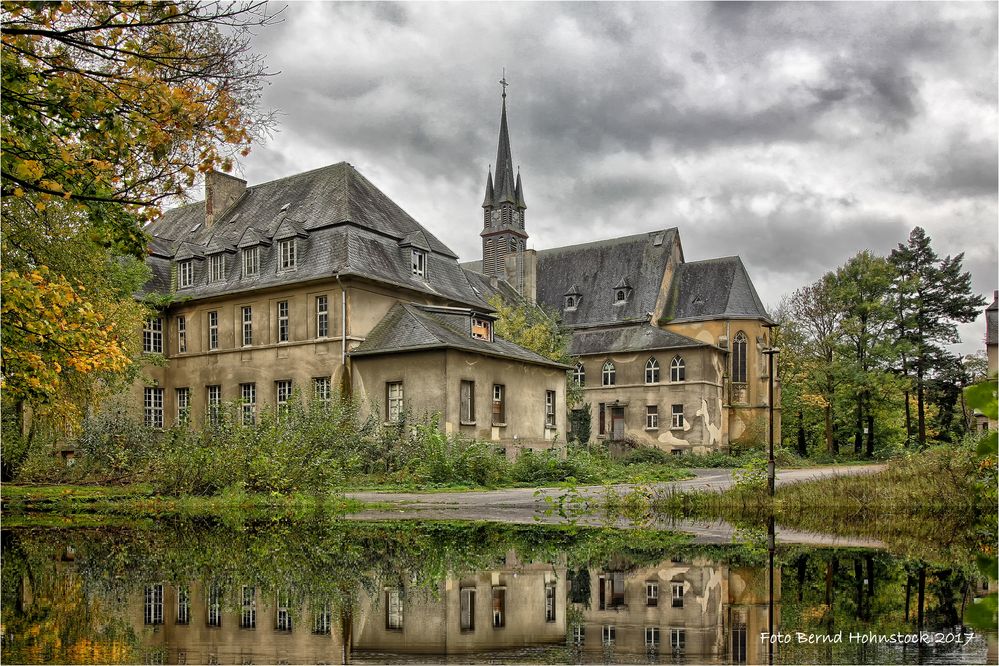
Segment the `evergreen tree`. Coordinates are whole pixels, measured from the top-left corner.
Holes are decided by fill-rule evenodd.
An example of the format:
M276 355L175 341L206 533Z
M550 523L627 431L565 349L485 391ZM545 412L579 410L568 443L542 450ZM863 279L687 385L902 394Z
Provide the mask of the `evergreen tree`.
M916 226L910 234L907 244L901 244L891 253L889 260L895 270L894 288L896 319L894 327L902 361L902 373L907 376L914 371L917 409L917 441L921 447L926 444L926 402L927 380L932 370L945 368L952 357L942 345L959 342L956 324L973 321L985 303L985 299L971 291L970 273L962 271L963 253L940 259L931 247L930 239L922 228ZM911 418L907 415L907 442L911 437Z

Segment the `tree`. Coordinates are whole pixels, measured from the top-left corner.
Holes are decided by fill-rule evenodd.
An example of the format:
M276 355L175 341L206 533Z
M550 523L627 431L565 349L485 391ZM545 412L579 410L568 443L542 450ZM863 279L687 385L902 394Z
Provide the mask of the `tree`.
M930 245L930 239L922 228L916 226L910 234L907 244L900 244L888 257L896 272L894 291L897 305L895 328L896 338L903 352L903 373L907 374L914 369L917 406L917 440L920 446L926 445L926 386L928 375L932 369L947 366L950 356L942 345L959 341L956 324L973 321L985 303L984 297L971 292L970 273L962 271L963 253L940 260Z

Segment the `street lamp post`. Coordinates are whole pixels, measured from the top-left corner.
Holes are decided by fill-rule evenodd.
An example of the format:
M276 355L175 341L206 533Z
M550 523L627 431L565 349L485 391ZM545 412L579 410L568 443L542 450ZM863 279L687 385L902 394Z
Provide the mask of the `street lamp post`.
M769 450L768 465L768 491L770 496L773 497L775 493L775 482L776 466L774 454L774 356L780 353L779 348L772 347L762 351L768 358L768 446Z

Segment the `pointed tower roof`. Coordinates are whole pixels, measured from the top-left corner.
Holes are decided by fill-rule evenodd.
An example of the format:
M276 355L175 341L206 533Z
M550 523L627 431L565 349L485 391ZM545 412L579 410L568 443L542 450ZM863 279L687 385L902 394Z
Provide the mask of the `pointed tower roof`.
M516 179L516 192L517 204L518 208L522 209L526 209L526 204L524 200L522 183L520 174L519 167L518 168Z
M501 119L496 162L495 191L495 203L517 203L515 182L509 136L506 107L506 84L505 77L500 82L503 87Z
M483 199L482 207L488 207L493 205L494 201L494 193L493 180L491 170L491 164L490 166L487 177L484 200Z

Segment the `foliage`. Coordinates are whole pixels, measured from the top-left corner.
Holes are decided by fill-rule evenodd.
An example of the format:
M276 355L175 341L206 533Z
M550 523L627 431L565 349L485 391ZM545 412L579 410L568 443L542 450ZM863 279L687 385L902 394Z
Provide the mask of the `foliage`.
M518 303L508 303L498 296L494 296L489 302L496 312L498 317L495 323L495 334L500 337L557 362L574 367L578 360L570 354L572 334L562 323L557 314L547 312L540 306L525 300ZM572 371L568 370L566 378L566 404L570 407L579 403L582 397L582 390L572 378Z
M586 444L590 442L592 425L591 416L591 407L590 403L583 403L582 405L571 410L569 415L570 431L570 437L572 441L582 444Z

